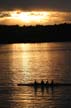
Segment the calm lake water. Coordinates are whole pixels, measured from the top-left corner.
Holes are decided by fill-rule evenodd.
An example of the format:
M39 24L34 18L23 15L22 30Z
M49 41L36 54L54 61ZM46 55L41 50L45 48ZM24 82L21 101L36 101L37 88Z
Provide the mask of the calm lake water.
M71 87L57 87L53 89L51 88L44 88L44 90L43 90L40 88L39 87L36 91L33 87L22 87L16 85L19 83L27 83L34 82L34 80L38 80L36 81L41 82L42 78L46 83L47 79L50 83L52 79L53 80L56 82L65 83L71 83L71 43L39 43L37 44L12 44L0 45L0 108L68 108L66 107L71 108Z

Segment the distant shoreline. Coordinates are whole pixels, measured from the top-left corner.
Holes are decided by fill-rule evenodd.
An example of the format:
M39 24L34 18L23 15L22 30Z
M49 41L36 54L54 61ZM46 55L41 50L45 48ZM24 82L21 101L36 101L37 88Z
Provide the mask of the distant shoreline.
M71 24L69 24L63 23L65 24L54 25L40 26L42 25L32 26L26 26L20 27L17 25L11 26L13 25L9 26L5 25L0 25L0 44L5 43L35 43L50 42L71 42Z

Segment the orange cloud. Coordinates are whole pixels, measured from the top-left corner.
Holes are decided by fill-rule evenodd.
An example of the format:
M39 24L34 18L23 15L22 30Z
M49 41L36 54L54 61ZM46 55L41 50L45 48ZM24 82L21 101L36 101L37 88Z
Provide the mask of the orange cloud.
M71 23L71 13L69 12L65 13L67 12L50 11L32 11L24 12L20 10L17 10L13 11L4 11L0 12L0 24L13 25L20 25L20 26L24 25L28 26L29 25L44 25L53 24L64 23L68 22L66 23Z

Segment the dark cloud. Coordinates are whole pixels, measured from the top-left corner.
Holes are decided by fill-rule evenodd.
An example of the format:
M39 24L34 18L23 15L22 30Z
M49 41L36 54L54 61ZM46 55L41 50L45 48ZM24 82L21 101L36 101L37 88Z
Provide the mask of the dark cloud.
M46 10L53 10L66 11L71 11L71 0L0 0L0 10L8 10L17 9L15 8L20 9L26 10L26 11L35 9Z

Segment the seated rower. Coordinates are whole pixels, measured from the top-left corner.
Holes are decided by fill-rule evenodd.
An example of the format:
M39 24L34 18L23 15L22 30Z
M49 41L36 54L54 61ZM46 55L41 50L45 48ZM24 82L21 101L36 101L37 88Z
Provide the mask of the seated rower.
M52 79L51 84L52 85L54 85L54 81Z
M47 87L49 84L47 79L46 84Z
M36 87L37 83L36 80L35 80L34 84Z
M42 79L41 83L42 87L44 85L44 81Z

